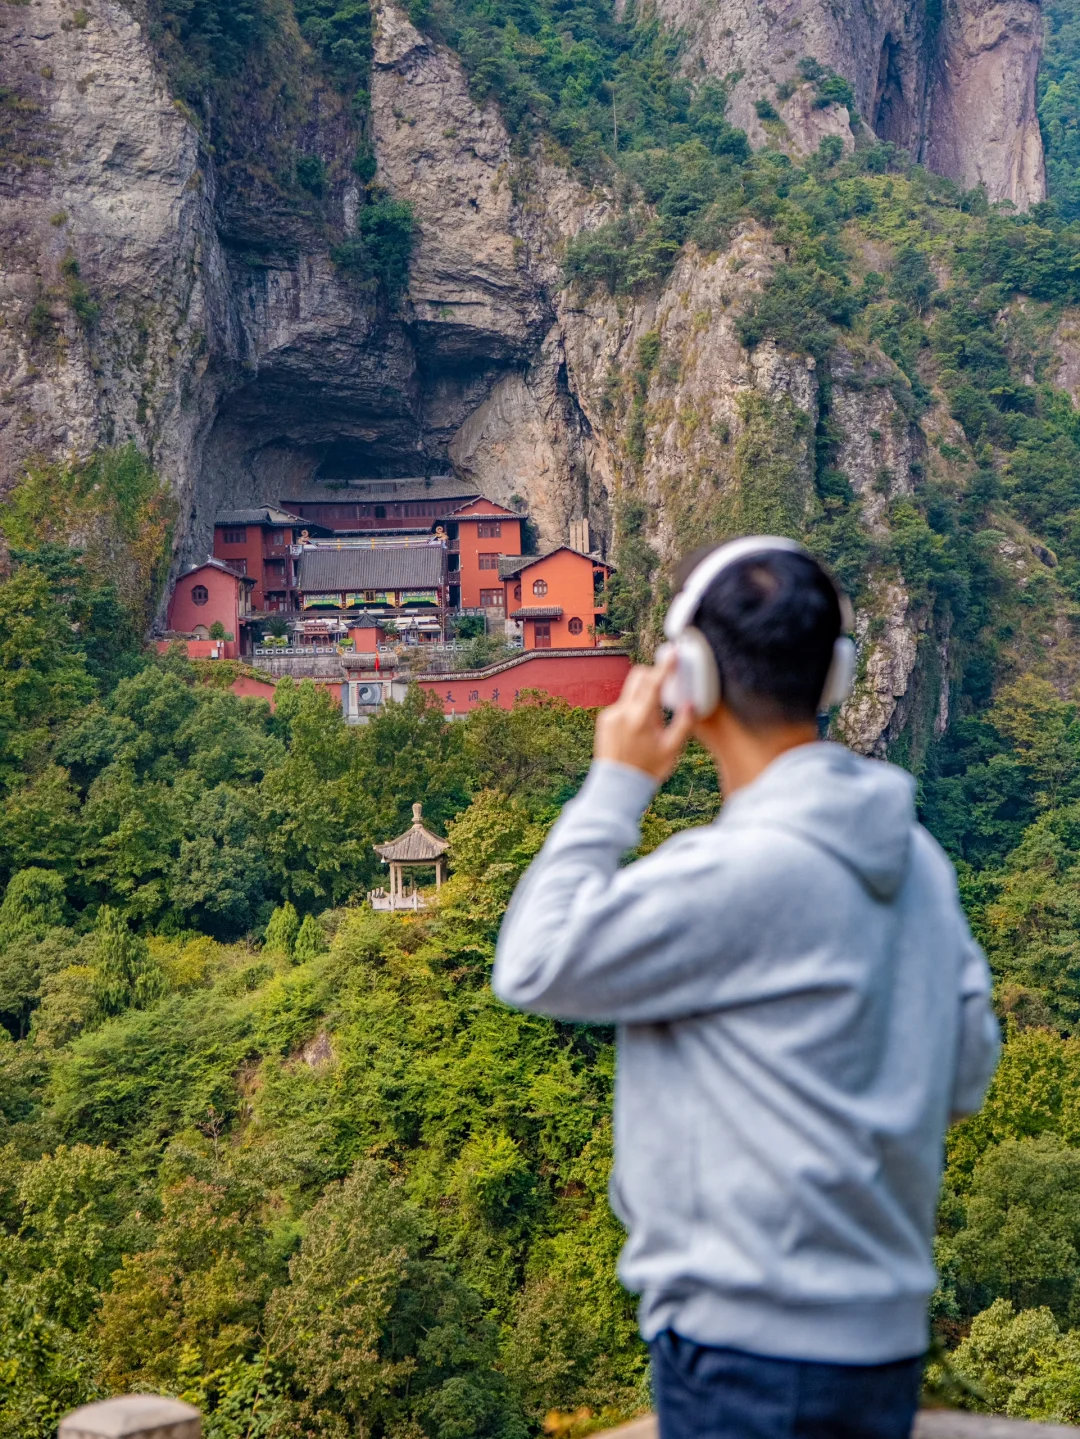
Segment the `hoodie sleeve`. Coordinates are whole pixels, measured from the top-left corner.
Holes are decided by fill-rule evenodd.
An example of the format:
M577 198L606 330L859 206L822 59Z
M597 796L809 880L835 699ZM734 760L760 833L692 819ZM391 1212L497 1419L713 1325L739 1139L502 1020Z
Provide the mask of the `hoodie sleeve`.
M995 1071L1000 1051L1000 1031L990 1002L991 978L985 957L973 938L968 934L966 952L960 973L960 1029L951 1106L953 1120L973 1114L980 1108L987 1087Z
M571 1020L617 1023L657 1023L707 1008L715 997L718 948L715 907L686 902L695 889L687 881L701 865L703 891L716 890L715 853L706 857L690 833L675 837L645 858L620 869L620 858L639 841L641 817L657 788L651 778L635 768L609 761L595 762L579 795L568 805L514 894L500 933L492 981L495 992L506 1004Z

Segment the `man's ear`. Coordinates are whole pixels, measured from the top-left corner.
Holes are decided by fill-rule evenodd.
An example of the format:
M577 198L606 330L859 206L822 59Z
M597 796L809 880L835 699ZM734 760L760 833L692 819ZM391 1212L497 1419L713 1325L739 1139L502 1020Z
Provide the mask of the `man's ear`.
M713 742L729 728L732 715L722 698L712 713L704 718L696 717L691 731L693 737L708 748Z

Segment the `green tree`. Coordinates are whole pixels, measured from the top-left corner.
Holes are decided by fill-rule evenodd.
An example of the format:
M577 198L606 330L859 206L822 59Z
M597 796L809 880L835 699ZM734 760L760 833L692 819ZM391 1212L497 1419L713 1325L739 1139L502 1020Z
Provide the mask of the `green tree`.
M1015 1005L1021 994L1031 996L1044 1021L1070 1027L1080 1015L1080 954L1075 945L1080 914L1080 804L1074 803L1043 815L1028 829L1002 869L985 876L985 907L978 926L994 970Z
M260 786L259 805L264 844L280 893L307 902L342 900L355 892L373 866L374 797L361 781L357 733L344 725L339 708L308 680L296 686L284 679L276 689L276 725L287 730L287 752L283 763L267 773Z
M971 1330L950 1359L953 1369L972 1384L986 1399L972 1406L1014 1417L1074 1425L1080 1418L1080 1332L1061 1332L1049 1308L1028 1309L1017 1312L1007 1299L999 1299L972 1321Z
M1022 1308L1048 1304L1061 1317L1080 1318L1080 1307L1073 1313L1073 1297L1080 1275L1080 1152L1049 1134L1027 1140L1006 1139L988 1151L976 1166L963 1206L964 1226L951 1241L961 1283L976 1287L989 1298L1002 1296Z
M306 963L326 950L326 941L321 927L313 915L307 914L304 919L297 933L293 951L293 957L297 963Z
M41 939L50 928L64 924L68 916L64 882L61 876L53 871L32 867L16 873L9 882L0 906L0 950L15 939L26 937Z
M231 1182L187 1176L163 1191L162 1214L150 1246L126 1257L102 1303L94 1334L104 1381L115 1392L179 1388L192 1366L209 1374L256 1351L260 1310L272 1283L273 1263L265 1248L265 1234L251 1207L253 1193Z
M104 905L96 920L94 934L94 952L98 1006L103 1016L115 1015L130 1007L144 1008L160 996L164 989L164 979L160 967L152 958L146 940L132 933L122 914Z
M44 1316L74 1332L83 1329L100 1304L102 1292L120 1261L124 1245L123 1219L126 1179L116 1155L101 1147L61 1145L52 1153L24 1166L17 1179L16 1196L20 1220L16 1234L0 1241L0 1259L5 1281Z
M1062 700L1049 682L1027 675L1004 687L995 700L987 718L1008 743L1029 780L1037 789L1036 800L1041 807L1054 808L1068 795L1074 794L1080 770L1080 721L1075 704Z
M364 1160L341 1185L332 1186L309 1214L302 1246L290 1265L289 1284L276 1290L268 1307L268 1326L279 1362L289 1371L296 1397L288 1431L338 1436L353 1432L429 1431L440 1439L466 1434L524 1438L526 1430L515 1413L508 1384L493 1367L495 1332L483 1319L478 1299L453 1281L445 1266L427 1253L422 1218L384 1166Z
M274 911L267 926L264 943L265 947L268 951L292 957L300 927L300 920L294 905L287 900L284 905L277 907Z
M83 655L70 631L57 633L49 584L41 572L22 568L0 586L0 788L9 789L23 775L25 766L40 760L55 728L90 699L94 690Z

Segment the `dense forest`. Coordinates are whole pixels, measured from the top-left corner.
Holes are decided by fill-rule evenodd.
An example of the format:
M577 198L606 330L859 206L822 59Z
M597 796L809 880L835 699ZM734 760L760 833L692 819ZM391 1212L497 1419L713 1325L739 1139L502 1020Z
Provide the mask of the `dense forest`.
M64 1411L97 1395L146 1387L201 1405L212 1439L278 1434L443 1439L556 1432L581 1434L648 1405L646 1359L613 1267L622 1236L606 1205L613 1050L609 1031L518 1016L495 1003L486 982L500 917L514 883L588 765L593 717L541 697L450 725L418 696L353 729L311 684L280 683L274 708L230 693L235 667L147 654L142 642L162 590L176 517L167 484L130 445L66 464L30 466L0 510L8 561L0 588L0 1142L0 1436L44 1439ZM617 218L568 246L565 279L581 292L635 293L662 279L685 244L716 250L746 216L768 227L787 258L740 322L746 346L768 336L827 367L838 336L872 338L897 363L896 400L912 416L942 404L963 435L938 445L963 467L964 485L892 501L885 540L864 527L825 412L817 437L816 509L804 536L858 595L869 562L895 568L956 651L951 723L943 736L895 745L894 758L917 768L923 817L957 862L971 920L991 960L1008 1045L984 1112L952 1131L941 1213L931 1393L967 1407L1080 1422L1080 774L1080 710L1050 659L1073 644L1080 618L1080 417L1046 381L1044 337L1080 296L1080 13L1064 0L1050 2L1040 99L1052 198L1025 217L993 209L867 135L849 157L828 140L802 165L773 148L754 154L726 120L723 87L679 78L678 37L603 0L413 0L411 17L462 55L476 94L499 103L522 155L541 142L619 197ZM357 233L335 262L391 295L403 284L412 228L408 210L376 189L365 115L371 20L366 0L155 0L149 13L174 89L229 157L230 98L251 63L285 66L290 45L323 70L356 127L354 173L368 188ZM402 831L418 798L430 825L450 835L453 877L436 908L407 918L372 914L362 897L381 875L371 846ZM646 817L643 849L717 812L711 766L692 748ZM620 511L613 617L634 633L659 597L639 514ZM642 342L624 432L632 459L659 350ZM1037 535L1049 562L1022 586L1000 557L1003 540ZM328 180L313 156L282 159L310 211ZM804 74L825 103L851 100L843 81L808 61ZM873 240L881 271L857 260L860 240Z

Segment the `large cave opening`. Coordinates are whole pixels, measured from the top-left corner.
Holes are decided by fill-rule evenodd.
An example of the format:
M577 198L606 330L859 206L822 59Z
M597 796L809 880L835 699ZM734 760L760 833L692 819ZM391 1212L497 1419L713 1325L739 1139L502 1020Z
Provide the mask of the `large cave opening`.
M511 362L508 355L446 353L417 335L414 324L343 304L340 290L328 287L330 300L304 318L300 304L282 306L283 314L256 313L240 334L239 355L221 356L209 380L213 391L181 553L182 563L201 562L212 549L215 514L326 493L356 480L416 478L447 472L447 445L470 412L483 400Z
M912 146L914 111L904 87L904 81L910 62L904 46L891 34L887 34L881 47L872 117L872 128L880 139L908 148Z

